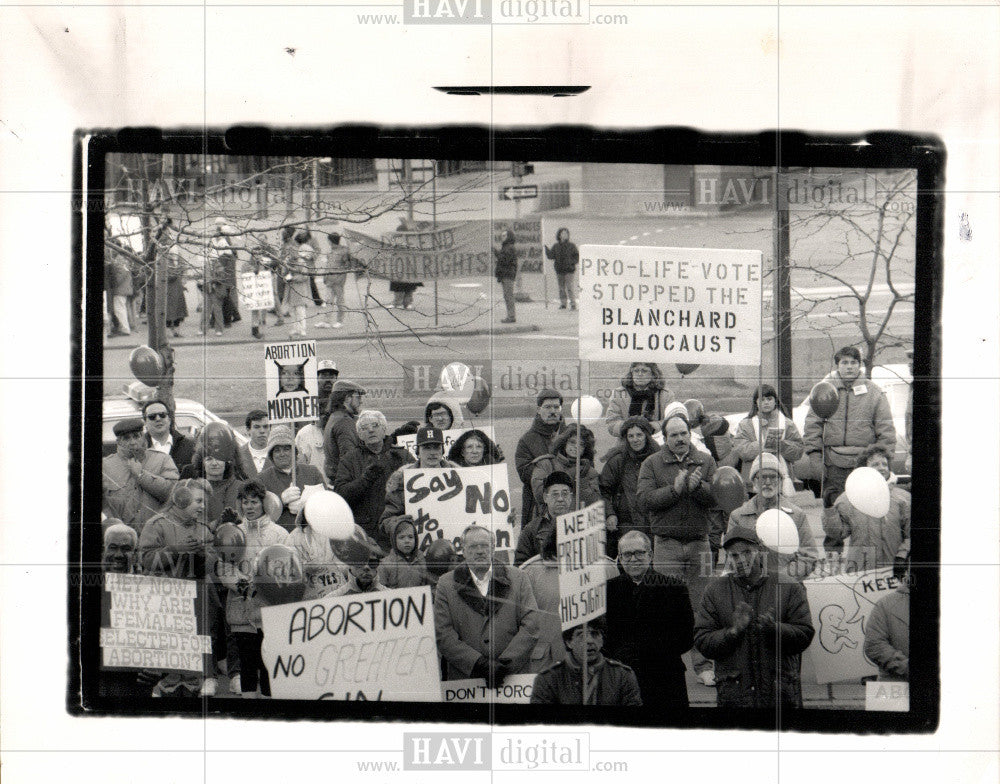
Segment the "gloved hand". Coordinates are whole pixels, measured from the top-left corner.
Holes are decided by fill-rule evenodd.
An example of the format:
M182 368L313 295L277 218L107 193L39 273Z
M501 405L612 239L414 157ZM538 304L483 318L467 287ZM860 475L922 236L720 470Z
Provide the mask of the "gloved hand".
M303 508L305 502L300 498L296 498L296 499L288 503L287 506L288 511L293 515L297 515Z
M373 463L365 468L362 475L364 482L368 485L376 484L382 477L382 468L377 464Z
M224 524L229 523L234 524L238 524L240 519L238 514L232 507L226 507L223 511L219 519L219 524Z
M296 485L291 485L282 492L280 498L283 504L287 506L292 502L301 498L301 491Z
M505 678L510 672L509 666L498 660L491 660L488 665L489 669L487 680L488 686L491 688L501 686Z
M473 666L470 675L470 677L474 679L479 678L488 679L490 672L490 661L485 657L481 656Z

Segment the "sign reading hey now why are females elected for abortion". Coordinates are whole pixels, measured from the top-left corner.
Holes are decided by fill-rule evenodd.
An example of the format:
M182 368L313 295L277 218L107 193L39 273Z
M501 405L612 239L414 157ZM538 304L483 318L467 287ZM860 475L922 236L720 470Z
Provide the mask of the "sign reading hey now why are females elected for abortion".
M442 700L432 601L429 586L320 598L318 600L261 608L263 634L262 657L270 677L272 694L275 698L310 700L427 701L438 702Z
M501 464L463 468L405 468L403 472L405 510L415 521L418 548L425 552L435 539L445 538L452 542L457 552L461 553L461 534L468 525L480 525L493 533L497 553L509 551L513 548L513 530L509 519L510 505L507 465Z
M102 598L102 626L100 632L101 662L104 669L148 669L162 671L201 673L212 650L210 636L199 633L196 603L198 592L198 581L155 576L109 573L104 575L104 592Z
M556 521L557 531L557 559L559 571L560 603L562 630L570 629L606 612L605 522L604 501L598 501L582 510L559 516Z
M651 361L713 365L752 365L760 363L761 339L762 253L756 250L586 245L580 247L580 295L579 338L580 358L601 361Z
M264 372L266 389L268 421L271 425L318 419L318 384L316 341L291 341L264 345Z

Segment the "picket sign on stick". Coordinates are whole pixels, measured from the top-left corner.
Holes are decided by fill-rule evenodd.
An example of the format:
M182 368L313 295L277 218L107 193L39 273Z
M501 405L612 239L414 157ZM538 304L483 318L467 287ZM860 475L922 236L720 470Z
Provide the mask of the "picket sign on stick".
M264 371L269 425L289 424L293 433L291 476L291 485L297 483L296 469L297 456L294 438L296 423L318 420L318 410L319 392L316 341L303 340L266 344L264 348Z

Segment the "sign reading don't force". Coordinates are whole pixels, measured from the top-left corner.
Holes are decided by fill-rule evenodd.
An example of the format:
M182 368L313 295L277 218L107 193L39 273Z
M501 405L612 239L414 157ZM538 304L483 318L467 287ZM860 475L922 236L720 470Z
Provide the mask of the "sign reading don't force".
M581 285L579 331L580 358L602 361L653 361L715 365L752 365L760 363L761 333L762 253L755 250L584 245L580 249L580 281Z

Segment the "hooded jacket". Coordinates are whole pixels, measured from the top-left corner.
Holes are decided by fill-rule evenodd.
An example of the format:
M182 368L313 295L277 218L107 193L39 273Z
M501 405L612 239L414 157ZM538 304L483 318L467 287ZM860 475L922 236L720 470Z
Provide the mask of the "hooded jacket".
M384 438L381 452L375 453L363 441L341 455L334 484L335 491L347 501L351 508L356 522L386 550L389 545L389 539L380 533L378 524L384 509L387 480L398 468L412 461L407 449L393 445L391 437Z
M716 466L713 458L707 453L699 451L692 445L684 459L678 459L667 446L662 447L644 461L640 468L637 486L637 497L640 504L648 513L653 535L687 542L708 537L712 522L710 511L716 504L711 488ZM679 494L673 489L674 482L680 471L693 470L700 466L702 470L701 481L693 492L686 488Z
M825 509L822 517L824 532L835 548L849 538L850 543L842 557L844 564L854 564L859 572L892 566L895 558L909 554L910 549L911 509L911 494L895 485L889 484L890 504L888 513L882 518L871 517L855 508L844 493L838 497L831 508Z
M403 485L403 471L407 468L418 468L419 460L404 464L393 471L386 484L385 491L385 502L382 514L379 521L377 542L381 545L384 541L388 546L390 533L394 531L400 517L406 515ZM443 458L437 468L457 468L455 464Z
M814 631L805 591L800 583L779 583L773 575L762 575L754 583L746 583L734 573L711 579L704 593L695 621L695 647L707 658L714 660L717 686L717 705L721 708L739 708L776 709L779 702L786 707L802 707L800 674L801 654L813 639ZM731 634L735 609L743 601L752 607L754 619L740 636ZM775 631L765 631L755 624L755 619L771 610L778 625Z
M383 558L378 567L376 581L388 589L417 587L430 584L425 558L419 547L415 526L411 521L404 518L398 520L390 536L391 546L389 553ZM396 536L403 526L409 526L414 531L414 550L409 554L404 554L397 549L396 542Z
M566 274L571 273L575 270L579 260L579 252L577 246L570 241L562 242L557 239L566 228L562 227L556 233L557 240L549 247L545 249L547 258L554 261L554 267L556 272L560 274Z
M500 447L496 444L480 430L474 429L465 432L453 443L447 455L447 459L459 466L468 467L461 455L465 442L474 435L485 443L483 458L479 465L491 465L504 462L505 458Z
M825 423L810 409L806 417L803 435L806 454L823 452L825 463L841 468L853 468L856 464L858 456L869 445L878 444L890 455L895 453L896 437L891 410L883 392L874 382L860 375L850 387L842 380L838 371L833 371L822 380L835 386L839 393L838 407L832 416Z
M432 404L436 408L443 404L449 410L452 416L452 423L448 429L461 429L465 424L460 404L453 400L437 393L429 399L424 411L424 420L425 424L431 424L430 419L430 411Z
M619 444L608 453L607 460L599 475L599 489L605 501L608 514L613 513L618 519L618 530L623 534L630 530L639 530L651 536L648 518L637 497L639 471L643 462L659 450L652 438L653 428L644 417L629 417L621 422ZM625 434L634 427L640 427L646 434L646 444L642 451L636 452L629 446Z
M446 666L446 679L461 679L471 677L472 670L481 657L500 661L513 673L527 673L531 655L539 636L537 605L527 575L495 560L492 565L492 576L487 595L483 596L475 586L468 566L463 564L439 578L434 600L434 613L438 650Z
M576 460L563 454L549 454L539 457L534 461L531 479L532 492L536 508L542 505L543 486L546 479L553 471L562 471L575 478L576 472ZM581 509L597 501L602 500L599 484L599 476L590 459L581 458L579 476L579 496Z

